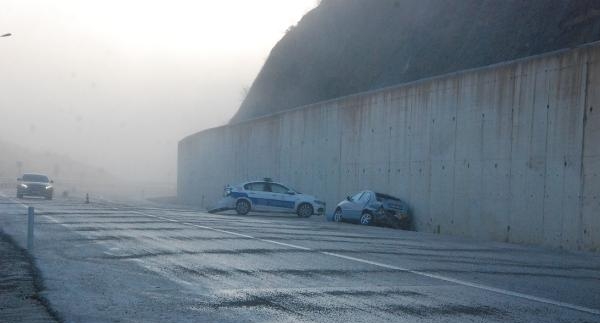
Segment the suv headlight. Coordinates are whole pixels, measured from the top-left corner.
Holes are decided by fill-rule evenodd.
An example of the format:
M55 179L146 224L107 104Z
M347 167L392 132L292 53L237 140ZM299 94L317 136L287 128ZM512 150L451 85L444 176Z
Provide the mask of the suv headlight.
M29 187L25 184L20 184L21 189L22 188L26 188L25 189Z
M47 190L52 188L52 185L48 185L44 188Z

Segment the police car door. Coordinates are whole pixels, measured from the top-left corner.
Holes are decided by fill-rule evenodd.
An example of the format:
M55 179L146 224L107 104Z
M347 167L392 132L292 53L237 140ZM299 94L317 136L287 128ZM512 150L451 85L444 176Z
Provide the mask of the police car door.
M245 187L247 191L248 198L252 201L252 206L253 210L258 211L267 211L269 207L268 204L268 194L270 193L265 191L265 182L254 182L249 184Z
M282 185L273 183L271 185L271 205L273 210L287 212L295 212L295 195L289 194L290 190Z

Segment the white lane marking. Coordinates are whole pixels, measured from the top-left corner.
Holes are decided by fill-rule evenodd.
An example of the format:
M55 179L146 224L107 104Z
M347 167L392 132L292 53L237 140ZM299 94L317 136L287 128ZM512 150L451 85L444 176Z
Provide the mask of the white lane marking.
M600 315L600 310L559 301L498 288L444 276L418 271L368 260L330 252L318 251L314 250L319 253L325 255L362 263L399 271L408 272L417 275L478 289L505 295L556 306L570 309L591 314ZM265 242L313 252L313 249L307 247L274 241L234 232L176 220L159 216L152 215L141 212L135 212L143 215L168 221L228 234L240 236Z
M549 299L503 289L470 282L439 275L432 274L400 267L362 259L330 252L319 252L323 254L372 265L394 270L403 271L435 279L470 287L484 290L515 297L562 307L593 314L600 315L600 310L595 309Z
M214 231L228 234L232 235L239 236L251 239L258 239L258 238L248 235L238 233L219 229L206 226L199 225L187 222L184 222L172 219L154 215L149 214L138 211L134 211L133 213L134 213L155 218L186 225L200 228Z
M371 261L359 258L328 252L319 252L322 254L331 256L345 259L359 262L376 266L388 269L392 269L393 270L411 272L409 269L391 265L389 265L373 261Z
M55 218L49 215L43 215L47 218L53 222L54 222L63 226L67 226L66 225L62 223Z
M313 249L305 247L304 247L286 243L279 242L271 240L264 239L258 238L254 238L257 239L257 240L279 245L286 246L303 250L311 251Z

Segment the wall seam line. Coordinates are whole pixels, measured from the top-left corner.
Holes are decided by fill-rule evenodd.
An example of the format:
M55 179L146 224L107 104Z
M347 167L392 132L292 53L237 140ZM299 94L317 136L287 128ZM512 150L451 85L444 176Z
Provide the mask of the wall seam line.
M581 144L580 167L580 186L578 194L579 206L579 219L581 227L579 230L582 235L584 230L585 226L583 222L584 212L585 174L584 168L585 164L584 161L585 151L587 116L588 96L589 74L589 57L587 57L584 66L583 64L584 71L583 106ZM582 236L580 244L585 244L585 235Z

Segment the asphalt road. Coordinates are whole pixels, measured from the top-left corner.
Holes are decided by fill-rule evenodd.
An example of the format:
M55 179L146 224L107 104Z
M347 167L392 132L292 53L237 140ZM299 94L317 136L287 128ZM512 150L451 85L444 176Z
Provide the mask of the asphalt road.
M66 322L459 322L600 322L600 254L567 252L381 228L326 222L321 216L303 220L293 215L216 215L183 208L172 208L142 203L122 204L108 202L85 204L76 199L60 199L49 201L34 199L20 200L0 196L0 227L24 245L26 230L25 205L35 206L37 212L34 256L45 280L46 289L42 294Z

